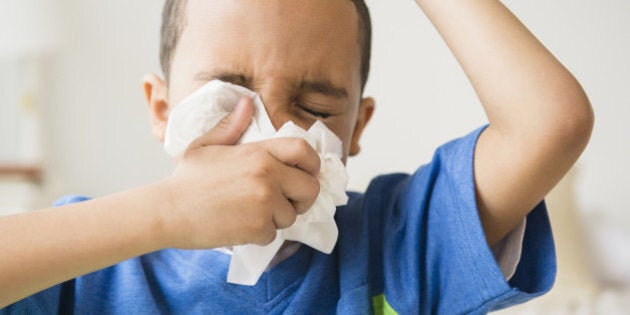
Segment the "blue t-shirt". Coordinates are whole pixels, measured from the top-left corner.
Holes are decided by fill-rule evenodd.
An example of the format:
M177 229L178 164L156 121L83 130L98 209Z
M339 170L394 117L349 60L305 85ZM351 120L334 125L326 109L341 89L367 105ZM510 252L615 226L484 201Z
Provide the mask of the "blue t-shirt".
M521 259L514 276L507 282L487 245L477 212L473 172L473 157L476 141L482 128L467 136L450 142L437 150L431 163L420 168L414 175L396 174L377 177L373 180L364 194L350 193L348 205L337 209L336 218L339 229L339 239L332 254L326 255L303 245L295 254L263 274L256 286L235 285L226 282L230 256L213 250L189 250L167 249L128 260L108 268L77 278L34 295L1 310L0 314L48 314L53 313L104 314L276 314L280 313L297 314L393 314L481 314L525 301L549 291L555 278L555 253L551 231L544 203L539 204L528 216ZM86 200L81 197L70 197L59 203L64 204Z

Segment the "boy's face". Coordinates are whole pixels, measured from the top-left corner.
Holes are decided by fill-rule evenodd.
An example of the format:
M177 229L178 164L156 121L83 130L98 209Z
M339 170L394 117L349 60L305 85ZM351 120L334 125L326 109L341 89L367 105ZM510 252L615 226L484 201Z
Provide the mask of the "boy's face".
M348 0L296 0L292 1L274 0L189 0L186 9L183 30L171 63L170 76L168 86L157 77L149 77L144 81L153 121L154 134L162 140L169 106L174 106L210 80L219 79L244 86L259 93L265 104L269 116L276 129L290 120L307 130L317 119L323 121L343 142L344 162L348 155L358 154L359 148L358 142L363 128L371 116L374 105L372 99L361 99L359 27L358 17L354 4Z

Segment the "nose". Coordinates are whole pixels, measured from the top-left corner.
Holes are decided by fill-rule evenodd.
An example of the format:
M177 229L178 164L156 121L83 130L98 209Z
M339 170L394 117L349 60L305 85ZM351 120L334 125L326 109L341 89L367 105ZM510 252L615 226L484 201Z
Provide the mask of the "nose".
M298 122L293 120L291 116L287 110L282 110L273 105L269 105L265 104L266 109L269 117L275 129L278 130L285 124L290 121L293 121L296 125Z
M259 95L260 95L266 110L268 116L272 124L276 130L280 129L285 124L290 121L303 128L304 128L303 123L299 117L296 117L295 112L294 105L289 94L285 91L281 89L275 89L275 93L271 88L267 91L259 91Z

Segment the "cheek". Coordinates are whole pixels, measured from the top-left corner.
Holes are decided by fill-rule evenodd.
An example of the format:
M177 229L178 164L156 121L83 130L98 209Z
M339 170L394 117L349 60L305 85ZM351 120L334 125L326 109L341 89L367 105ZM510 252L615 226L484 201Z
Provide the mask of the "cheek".
M168 90L168 102L170 109L176 106L187 97L202 87L206 82L198 82L172 79L169 83Z
M327 127L342 141L343 149L343 161L345 162L346 158L349 153L353 133L356 122L356 115L348 115L337 121L329 123L327 123Z

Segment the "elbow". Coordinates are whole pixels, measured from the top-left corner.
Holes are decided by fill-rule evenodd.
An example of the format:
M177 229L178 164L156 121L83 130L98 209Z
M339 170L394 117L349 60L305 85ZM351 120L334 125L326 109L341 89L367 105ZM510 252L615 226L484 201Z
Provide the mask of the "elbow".
M556 143L559 143L564 152L572 151L580 155L590 141L595 122L595 117L593 109L590 102L587 97L580 88L581 95L577 97L571 97L564 101L562 106L558 107L562 109L560 114L554 120L552 127L552 134L555 135Z
M573 135L586 146L590 140L595 123L595 115L592 107L589 100L586 99L582 108L581 112L579 113L572 131Z

